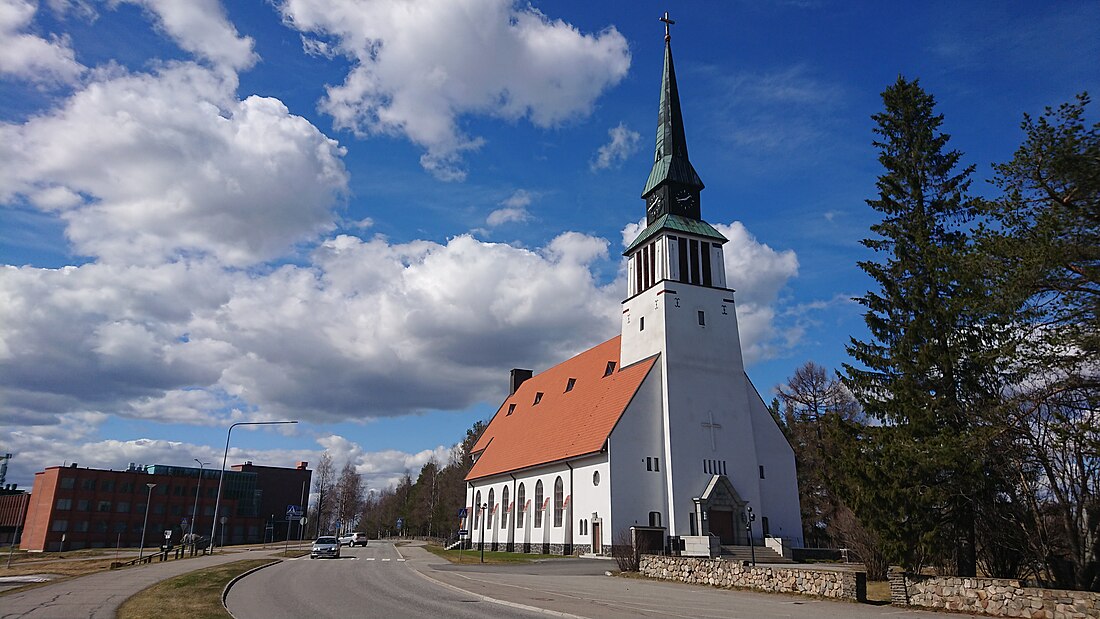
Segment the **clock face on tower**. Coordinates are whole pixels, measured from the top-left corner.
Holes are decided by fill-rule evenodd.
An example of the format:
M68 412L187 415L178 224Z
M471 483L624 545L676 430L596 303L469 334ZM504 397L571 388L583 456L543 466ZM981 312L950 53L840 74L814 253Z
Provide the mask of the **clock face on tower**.
M682 214L688 213L696 203L694 193L687 189L679 189L675 194L674 199L677 213Z
M651 221L659 217L662 213L664 209L664 202L662 192L656 192L649 197L647 201L647 211L648 219Z

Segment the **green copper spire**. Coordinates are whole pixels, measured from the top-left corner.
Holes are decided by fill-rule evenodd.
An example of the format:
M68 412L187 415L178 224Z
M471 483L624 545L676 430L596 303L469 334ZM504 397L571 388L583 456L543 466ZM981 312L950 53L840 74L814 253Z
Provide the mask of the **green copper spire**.
M662 20L666 25L664 65L662 80L654 163L642 194L643 198L657 187L667 182L673 182L680 186L698 191L705 186L689 161L682 116L675 76L668 26L673 22L666 13Z

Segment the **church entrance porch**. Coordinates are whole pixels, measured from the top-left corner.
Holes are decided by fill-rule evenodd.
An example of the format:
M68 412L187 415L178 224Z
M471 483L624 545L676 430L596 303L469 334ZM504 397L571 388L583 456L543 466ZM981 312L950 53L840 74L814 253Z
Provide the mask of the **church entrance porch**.
M707 511L707 518L709 525L709 533L718 536L721 544L726 545L734 545L740 543L737 534L738 529L735 525L734 512L727 509L711 509Z
M694 499L695 507L693 532L698 530L701 535L713 534L718 537L723 545L749 544L747 533L739 526L739 515L743 513L746 505L725 475L713 475L701 496Z

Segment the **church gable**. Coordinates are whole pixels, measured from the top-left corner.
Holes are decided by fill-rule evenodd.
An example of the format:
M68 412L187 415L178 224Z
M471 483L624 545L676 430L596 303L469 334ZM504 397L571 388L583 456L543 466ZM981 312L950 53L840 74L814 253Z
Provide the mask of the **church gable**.
M620 337L615 337L523 382L515 392L505 400L472 450L478 457L466 480L472 480L575 457L600 451L611 432L653 366L656 358L645 359L626 368L619 368Z

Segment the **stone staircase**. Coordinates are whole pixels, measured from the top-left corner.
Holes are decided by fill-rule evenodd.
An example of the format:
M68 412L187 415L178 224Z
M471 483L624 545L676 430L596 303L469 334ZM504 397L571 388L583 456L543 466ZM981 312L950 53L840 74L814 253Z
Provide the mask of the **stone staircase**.
M797 562L784 557L780 554L765 546L755 546L753 549L748 546L728 545L721 545L721 558L733 561L752 561L753 550L755 552L756 562L767 564L793 564Z

